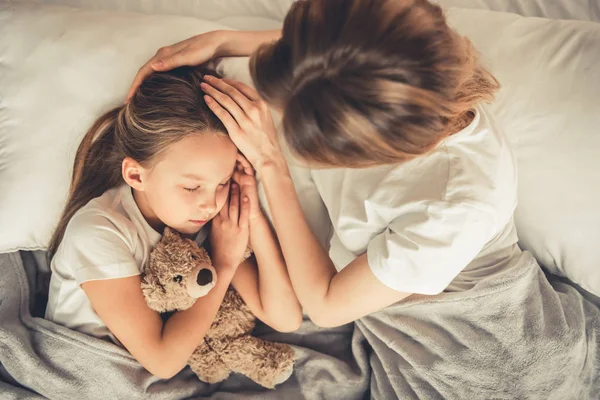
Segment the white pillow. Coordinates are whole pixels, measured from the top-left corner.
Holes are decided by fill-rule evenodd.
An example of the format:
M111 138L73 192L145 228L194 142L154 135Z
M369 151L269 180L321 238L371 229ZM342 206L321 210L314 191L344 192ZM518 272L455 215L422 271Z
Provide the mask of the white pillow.
M515 13L527 17L539 17L555 19L570 19L584 21L600 21L600 2L597 0L431 0L445 7L455 7L460 8L489 10Z
M0 175L0 252L46 248L63 207L70 180L73 159L79 142L93 121L103 112L123 101L129 86L138 68L161 47L205 31L228 28L215 23L190 18L96 11L82 11L63 7L18 5L0 9Z
M121 101L137 69L160 47L204 31L223 28L217 24L190 18L76 10L46 6L13 5L0 11L0 224L0 253L21 249L42 249L46 247L63 205L69 181L74 153L84 132L100 113ZM515 148L520 168L520 203L516 217L522 244L553 272L565 275L591 292L600 295L600 208L595 200L600 194L600 146L598 100L600 89L600 24L525 18L510 14L472 10L453 10L450 14L452 23L471 38L486 57L505 88L492 108ZM226 61L224 72L247 79L247 63L242 60ZM247 26L257 28L264 20L254 25L249 17Z
M514 14L476 10L451 9L448 13L449 20L457 30L469 37L481 52L503 87L491 110L509 139L517 156L519 172L519 203L515 218L522 247L531 251L541 264L553 273L567 277L592 293L600 296L600 23L520 17Z
M27 0L25 1L59 5L67 5L72 7L137 12L152 14L168 14L199 17L203 19L219 22L240 29L244 27L225 23L220 19L232 16L243 16L262 17L281 21L285 15L289 7L295 0L188 0L180 1L172 0L168 1L160 0L127 0L109 1L87 0ZM431 0L445 7L452 7L498 11L511 12L530 17L600 21L600 3L596 0Z
M194 17L222 23L222 19L234 16L256 17L282 21L290 6L295 0L168 0L115 0L111 1L85 0L20 0L31 2L59 5L88 9L135 12L150 14L176 15ZM225 24L239 29L244 29L235 25Z

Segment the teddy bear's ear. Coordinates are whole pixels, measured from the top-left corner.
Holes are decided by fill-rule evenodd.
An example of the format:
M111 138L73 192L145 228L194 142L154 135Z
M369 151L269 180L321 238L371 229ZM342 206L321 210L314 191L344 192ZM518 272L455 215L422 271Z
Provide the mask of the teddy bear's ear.
M208 252L207 251L204 247L198 247L197 257L198 255L197 261L202 262L207 264L212 265L212 262Z
M177 232L171 228L167 226L164 228L163 235L164 237L171 238L177 236L179 236Z
M162 240L168 243L181 240L182 238L179 233L175 230L169 227L165 227L164 231L163 232Z

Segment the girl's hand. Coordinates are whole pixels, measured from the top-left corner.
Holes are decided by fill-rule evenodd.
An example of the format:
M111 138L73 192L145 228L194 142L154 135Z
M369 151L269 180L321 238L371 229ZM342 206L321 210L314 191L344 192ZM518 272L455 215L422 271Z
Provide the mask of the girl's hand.
M206 94L205 98L209 107L224 124L233 142L259 172L266 164L275 164L284 166L285 162L279 144L276 130L267 104L261 99L256 91L243 83L226 79L220 79L206 75L201 87Z
M192 66L201 64L219 56L219 47L228 40L228 31L211 31L190 38L172 45L160 48L152 58L141 67L136 75L127 95L127 101L129 101L144 79L151 75L155 71L167 71L182 66Z
M251 224L259 219L263 216L260 206L258 196L257 184L254 171L251 165L243 155L239 154L237 163L236 164L236 169L233 175L233 180L239 185L241 193L242 200L246 198L248 199L249 207L249 223Z
M250 205L248 200L244 201L240 201L240 190L238 185L234 183L231 187L229 203L224 206L216 217L212 221L212 225L210 235L210 242L212 250L212 258L214 265L217 270L221 268L237 268L242 261L249 239L249 215Z

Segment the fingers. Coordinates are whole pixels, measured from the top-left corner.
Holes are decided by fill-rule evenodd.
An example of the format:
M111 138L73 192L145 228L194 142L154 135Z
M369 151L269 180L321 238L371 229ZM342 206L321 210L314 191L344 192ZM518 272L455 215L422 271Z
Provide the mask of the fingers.
M221 79L228 84L236 89L249 99L253 101L257 101L261 99L256 90L242 82L230 79L225 78Z
M184 51L187 46L187 40L176 44L159 49L155 55L139 69L131 85L126 98L126 103L129 102L142 82L155 71L166 71L185 64L185 59L186 55Z
M158 59L152 64L152 68L156 71L165 71L189 64L188 60L190 59L188 52L186 51L186 47L185 47L171 54Z
M243 183L240 186L240 194L242 198L248 198L251 203L258 199L257 187L255 178L253 176L245 175L242 180Z
M223 79L219 79L209 75L205 75L204 79L209 85L228 96L248 115L254 107L253 101L246 96L236 88L228 83Z
M229 206L223 206L216 217L212 219L217 219L217 217L218 217L225 220L229 218ZM228 205L230 200L229 198L228 198L225 204Z
M232 181L241 186L242 178L245 174L243 170L243 169L238 168L237 164L234 172L232 176Z
M240 126L242 126L248 123L248 118L247 113L230 95L219 90L213 86L211 80L211 84L201 83L201 88L203 91L205 93L215 100L232 115Z
M141 67L134 78L127 95L126 99L126 103L130 101L138 87L140 86L144 79L148 77L154 71L152 67L152 63L155 62L155 57L154 57Z
M237 122L229 112L224 108L214 99L211 96L205 95L204 98L208 106L211 110L221 121L224 125L235 144L236 135L240 133L240 128Z
M242 153L238 153L237 158L238 166L239 164L246 174L250 175L254 175L254 170L251 164Z
M231 192L229 206L229 216L231 220L237 223L239 218L240 194L239 185L233 183L231 186Z
M239 218L239 227L243 230L241 231L246 232L248 228L249 224L250 206L250 202L247 196L242 196L242 202L240 203L241 209L240 215Z

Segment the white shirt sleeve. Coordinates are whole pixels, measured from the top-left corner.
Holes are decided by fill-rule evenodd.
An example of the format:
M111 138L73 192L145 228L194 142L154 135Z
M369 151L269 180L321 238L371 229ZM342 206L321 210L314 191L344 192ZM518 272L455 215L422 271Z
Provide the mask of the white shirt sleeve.
M473 260L486 244L494 227L495 222L491 214L470 205L445 202L417 205L413 212L406 213L391 221L386 230L371 239L367 248L367 257L369 265L375 276L388 287L401 292L432 295L442 292L461 271Z
M140 270L135 260L132 234L125 229L120 229L108 217L94 213L84 212L73 217L69 223L61 245L61 265L71 269L78 285L88 281L121 278L140 274Z

